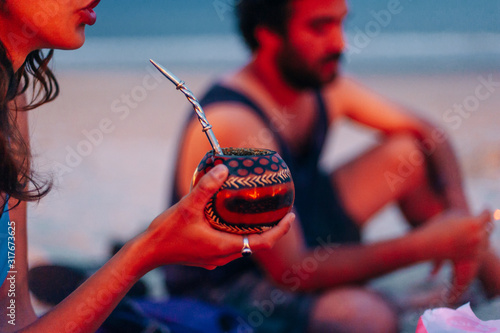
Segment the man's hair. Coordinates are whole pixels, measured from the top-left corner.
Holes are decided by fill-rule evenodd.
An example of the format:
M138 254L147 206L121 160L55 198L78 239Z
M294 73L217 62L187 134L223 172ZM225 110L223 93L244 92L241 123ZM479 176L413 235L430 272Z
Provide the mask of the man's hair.
M292 0L240 0L236 10L239 29L248 47L253 51L257 50L259 46L258 42L255 36L255 29L259 26L264 26L286 37L286 28L290 10L289 5Z

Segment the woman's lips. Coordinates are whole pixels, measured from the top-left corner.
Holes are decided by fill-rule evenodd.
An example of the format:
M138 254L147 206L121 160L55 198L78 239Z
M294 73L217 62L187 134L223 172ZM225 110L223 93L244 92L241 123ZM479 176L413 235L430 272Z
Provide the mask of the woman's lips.
M80 11L82 17L82 21L84 24L91 25L95 24L96 20L97 20L97 16L94 10L93 9L99 4L100 0L96 0L91 3L85 8Z

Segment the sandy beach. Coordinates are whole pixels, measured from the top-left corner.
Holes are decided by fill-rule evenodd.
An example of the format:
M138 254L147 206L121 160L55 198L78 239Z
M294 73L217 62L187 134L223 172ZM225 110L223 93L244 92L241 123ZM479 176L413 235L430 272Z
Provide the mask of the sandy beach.
M145 64L144 69L126 72L102 71L62 71L57 73L61 87L61 94L55 102L31 112L30 118L32 142L37 168L54 175L55 189L38 204L32 204L29 209L29 231L30 255L33 265L42 261L61 262L100 263L108 256L111 241L124 241L146 227L150 221L166 207L176 146L176 139L186 114L192 110L186 99L167 81L160 77ZM487 208L493 211L500 208L500 112L500 72L484 71L459 74L411 74L365 75L355 77L370 88L427 116L449 134L458 154L465 176L466 191L475 213ZM371 143L372 133L343 123L330 139L331 148L323 161L325 167L334 167ZM370 241L395 236L405 231L406 227L395 209L390 207L378 215L364 233L365 240ZM216 76L208 71L194 73L184 70L177 73L198 97ZM500 221L492 237L492 242L500 253Z

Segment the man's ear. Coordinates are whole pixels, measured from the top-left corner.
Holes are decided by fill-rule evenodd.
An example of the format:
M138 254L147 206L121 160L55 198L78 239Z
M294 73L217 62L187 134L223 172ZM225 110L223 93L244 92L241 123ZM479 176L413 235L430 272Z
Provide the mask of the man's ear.
M258 26L255 30L255 36L259 44L259 50L270 50L274 51L278 50L281 46L283 42L283 36L267 27L262 26Z

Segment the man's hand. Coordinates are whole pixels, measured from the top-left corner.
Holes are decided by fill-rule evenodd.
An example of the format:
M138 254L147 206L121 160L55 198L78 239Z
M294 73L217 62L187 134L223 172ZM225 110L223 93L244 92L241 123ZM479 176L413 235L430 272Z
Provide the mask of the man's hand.
M441 215L433 219L419 230L426 233L429 246L435 247L434 259L438 262L448 259L452 261L453 265L453 276L451 289L447 292L446 301L449 305L456 303L467 289L476 276L481 265L482 259L488 248L491 229L491 215L487 210L476 216L464 216L462 212L452 212Z

